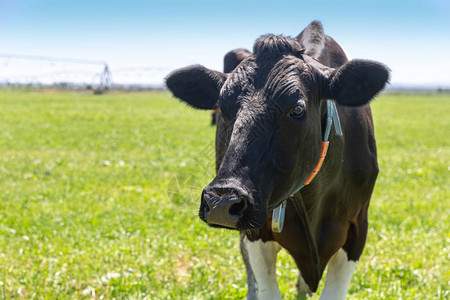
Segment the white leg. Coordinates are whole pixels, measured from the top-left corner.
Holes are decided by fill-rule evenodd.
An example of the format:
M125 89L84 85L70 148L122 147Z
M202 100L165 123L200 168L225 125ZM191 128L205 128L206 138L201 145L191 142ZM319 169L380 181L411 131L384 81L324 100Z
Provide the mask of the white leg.
M268 299L272 300L277 299L281 299L281 295L276 276L276 256L281 247L277 242L263 242L259 240L252 242L245 237L243 237L241 245L241 249L247 269L248 285L249 291L248 289L247 299L256 299L261 300Z
M307 299L308 296L312 298L312 294L310 290L303 277L302 276L301 271L298 277L297 286L298 294L297 299Z
M328 265L328 269L325 282L324 288L321 295L320 300L334 299L345 299L347 294L348 288L353 274L357 266L357 262L348 259L347 253L341 248L331 259Z

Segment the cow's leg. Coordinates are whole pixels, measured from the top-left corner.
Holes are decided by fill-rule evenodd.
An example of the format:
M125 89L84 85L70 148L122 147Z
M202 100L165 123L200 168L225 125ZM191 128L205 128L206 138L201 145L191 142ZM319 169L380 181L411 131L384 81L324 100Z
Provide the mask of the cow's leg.
M345 299L351 279L363 250L365 244L367 233L367 212L368 202L366 206L359 215L357 223L350 225L347 234L347 239L344 245L333 255L328 264L328 269L326 277L324 289L320 298L321 299Z
M241 238L241 252L246 266L247 272L248 289L247 298L250 299L257 299L261 300L266 299L281 299L281 295L276 276L276 257L281 247L277 242L271 241L263 242L262 240L250 241L245 236Z
M298 277L297 286L298 293L297 300L309 299L307 298L309 297L307 296L312 297L312 294L309 288L301 274L301 272Z
M321 299L345 299L351 279L353 273L356 268L359 259L363 251L365 245L368 227L367 216L369 201L367 201L357 217L356 223L352 223L349 227L347 234L347 239L342 248L338 250L330 260L328 264L328 269L324 289L322 293Z
M328 269L325 282L324 288L321 295L320 299L345 299L347 294L348 288L353 274L355 270L357 265L357 261L349 260L348 256L345 250L341 249L330 259L328 265Z

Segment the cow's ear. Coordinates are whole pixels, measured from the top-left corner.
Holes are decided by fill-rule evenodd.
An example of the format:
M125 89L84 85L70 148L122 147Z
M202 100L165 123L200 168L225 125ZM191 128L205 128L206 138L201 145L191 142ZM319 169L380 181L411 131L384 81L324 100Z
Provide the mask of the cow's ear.
M377 62L365 60L352 60L333 72L332 71L328 77L328 84L324 96L335 100L342 105L351 106L361 106L366 104L372 100L385 86L389 79L389 74L390 70L382 64Z
M215 109L217 106L220 91L226 79L226 74L210 70L202 66L195 65L173 71L173 72L166 77L166 85L175 97L195 108L202 109Z

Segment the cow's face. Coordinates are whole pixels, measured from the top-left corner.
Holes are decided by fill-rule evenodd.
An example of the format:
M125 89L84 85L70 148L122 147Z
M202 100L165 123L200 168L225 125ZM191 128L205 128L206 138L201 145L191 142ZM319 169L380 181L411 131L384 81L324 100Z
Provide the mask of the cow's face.
M225 139L227 148L216 177L202 192L199 215L202 220L213 226L244 230L262 227L266 220L268 211L275 207L285 199L308 178L319 159L322 130L320 107L322 99L331 98L345 105L357 106L366 104L383 88L388 78L388 70L380 64L366 61L352 61L337 70L327 68L311 58L304 55L300 45L293 39L277 36L263 36L255 43L253 56L245 60L229 76L197 66L176 71L167 78L167 85L175 96L199 108L212 108L218 105L222 114L225 131L220 133L219 138Z

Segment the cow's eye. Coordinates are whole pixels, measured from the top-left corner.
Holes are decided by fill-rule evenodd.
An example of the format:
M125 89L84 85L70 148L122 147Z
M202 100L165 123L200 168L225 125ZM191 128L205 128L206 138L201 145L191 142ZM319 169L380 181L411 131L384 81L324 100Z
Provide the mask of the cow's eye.
M297 119L303 117L305 111L303 107L299 105L298 105L292 109L289 113L289 116L292 118Z

